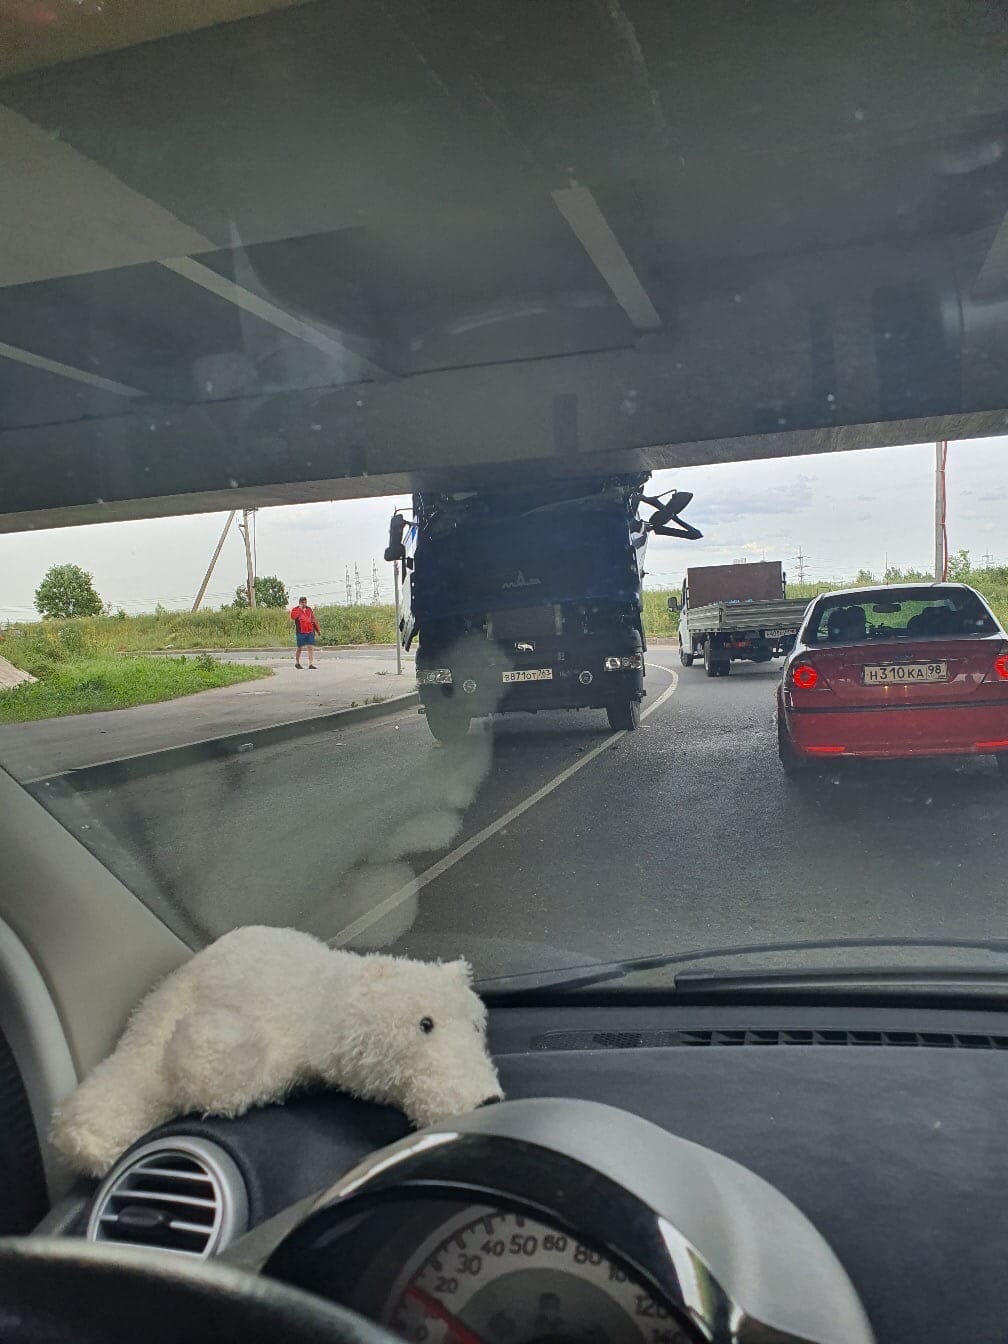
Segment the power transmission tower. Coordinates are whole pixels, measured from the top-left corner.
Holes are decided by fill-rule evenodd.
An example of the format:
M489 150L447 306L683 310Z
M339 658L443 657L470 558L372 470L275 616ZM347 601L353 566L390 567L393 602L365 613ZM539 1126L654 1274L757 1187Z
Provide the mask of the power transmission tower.
M345 573L346 604L351 606L353 601L349 566L345 566Z
M992 568L993 562L993 557L988 549L983 556L984 567L988 569Z
M247 596L249 609L255 609L256 605L255 594L255 573L250 532L249 516L251 512L247 509L242 509L242 520L238 525L243 537L245 547L247 568Z
M379 575L376 562L373 558L372 567L372 597L374 605L378 605L380 601Z
M356 605L360 605L362 600L361 582L357 563L355 561L354 570L354 592Z
M799 584L804 584L805 580L805 566L810 558L799 549L796 559L798 567L798 580Z

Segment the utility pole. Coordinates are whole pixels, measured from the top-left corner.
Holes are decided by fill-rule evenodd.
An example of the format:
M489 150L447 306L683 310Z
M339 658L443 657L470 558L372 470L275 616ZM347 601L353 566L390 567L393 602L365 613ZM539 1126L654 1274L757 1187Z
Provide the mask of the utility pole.
M231 524L235 518L236 510L232 510L228 516L207 570L192 607L192 612L196 612L200 605L211 577Z
M372 588L373 604L378 605L380 601L380 596L379 577L376 562L373 558L372 567L372 576L373 584Z
M356 605L360 605L362 600L361 582L357 563L355 561L354 570L354 592Z
M255 574L252 554L249 519L249 509L242 509L242 522L238 524L243 536L246 555L247 571L247 591L248 605L250 609L255 609L256 605L255 594Z
M402 645L401 632L399 624L400 594L399 565L398 559L394 564L394 587L396 655L396 675L402 675Z
M352 605L352 594L350 572L348 564L345 568L345 579L346 605L348 606Z
M947 580L948 559L946 518L946 470L948 441L937 441L936 446L935 475L934 544L934 575L936 583Z

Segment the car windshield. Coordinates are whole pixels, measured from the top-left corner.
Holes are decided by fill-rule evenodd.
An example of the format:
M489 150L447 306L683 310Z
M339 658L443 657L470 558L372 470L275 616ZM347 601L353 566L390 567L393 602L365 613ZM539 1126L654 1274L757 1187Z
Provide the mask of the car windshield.
M809 644L854 642L879 639L897 639L948 636L990 636L997 632L997 623L977 593L965 588L949 589L933 586L925 587L879 589L822 598L813 605L802 633L802 639Z
M294 926L339 947L468 962L502 993L602 968L614 995L641 983L662 993L699 962L783 968L906 964L1008 970L1002 947L1008 765L1008 103L1006 11L982 0L946 5L670 5L663 0L377 3L372 0L0 0L0 858L13 876L25 851L41 877L11 876L0 917L48 919L49 858L71 837L83 905L99 873L193 949L243 924ZM877 658L844 657L845 644L885 645Z

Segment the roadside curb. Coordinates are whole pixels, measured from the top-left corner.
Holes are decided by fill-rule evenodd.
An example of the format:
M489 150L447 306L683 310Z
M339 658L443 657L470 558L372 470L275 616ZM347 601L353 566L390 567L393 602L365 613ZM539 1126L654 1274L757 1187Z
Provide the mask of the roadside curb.
M253 752L256 748L278 744L389 716L420 705L416 691L375 703L351 707L324 714L183 744L140 754L96 762L26 781L25 786L37 789L54 780L73 783L75 789L85 789L116 781L148 777L197 763L234 757Z

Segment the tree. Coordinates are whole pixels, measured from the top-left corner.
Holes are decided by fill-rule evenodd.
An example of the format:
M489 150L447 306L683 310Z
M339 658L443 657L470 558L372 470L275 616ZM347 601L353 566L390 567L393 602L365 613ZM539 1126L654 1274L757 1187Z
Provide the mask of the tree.
M949 556L947 565L948 577L950 581L961 582L967 582L971 576L970 552L966 549L961 549L953 555Z
M94 587L93 576L75 564L51 566L34 594L35 607L44 618L63 618L100 615L103 610L102 601Z
M883 581L887 584L912 583L930 582L932 576L916 569L911 566L904 569L894 565L890 565L885 572Z
M257 607L285 608L288 603L288 593L282 581L277 576L264 576L255 578L255 593ZM233 608L238 609L246 608L248 604L246 586L242 585L237 588Z

